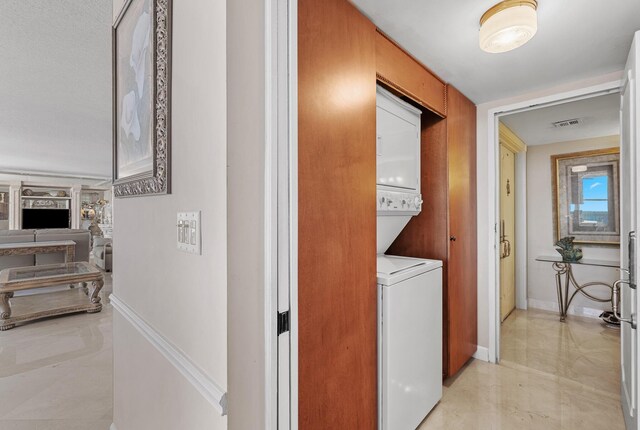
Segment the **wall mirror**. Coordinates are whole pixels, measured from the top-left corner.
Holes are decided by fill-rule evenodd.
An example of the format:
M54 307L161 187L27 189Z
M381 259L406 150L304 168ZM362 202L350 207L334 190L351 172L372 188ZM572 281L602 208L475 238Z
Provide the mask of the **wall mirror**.
M567 236L574 236L576 243L603 245L620 245L619 186L619 147L597 150L551 156L553 186L553 200L555 241Z

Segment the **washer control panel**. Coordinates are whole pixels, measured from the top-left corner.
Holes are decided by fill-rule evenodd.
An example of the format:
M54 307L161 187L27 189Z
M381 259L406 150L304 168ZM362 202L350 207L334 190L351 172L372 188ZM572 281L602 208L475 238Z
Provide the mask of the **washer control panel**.
M422 206L422 202L421 194L417 193L408 193L377 190L377 213L394 213L403 214L409 212L415 214L420 213Z

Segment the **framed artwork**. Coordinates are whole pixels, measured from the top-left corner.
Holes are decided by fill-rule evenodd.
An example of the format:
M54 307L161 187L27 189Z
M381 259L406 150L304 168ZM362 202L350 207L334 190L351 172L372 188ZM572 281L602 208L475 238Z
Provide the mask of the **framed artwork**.
M112 33L113 47L113 180L115 197L127 197L145 195L166 194L170 192L170 96L171 0L127 0L114 24Z
M555 240L565 237L575 237L575 243L609 245L619 245L620 241L619 166L620 155L618 147L605 149L567 154L555 155L551 157L553 185L553 201Z

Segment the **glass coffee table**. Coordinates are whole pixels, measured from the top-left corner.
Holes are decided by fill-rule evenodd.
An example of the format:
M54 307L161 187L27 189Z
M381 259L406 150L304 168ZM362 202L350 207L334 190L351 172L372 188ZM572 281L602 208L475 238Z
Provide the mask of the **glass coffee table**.
M20 323L53 316L81 312L95 313L101 311L102 306L99 294L104 284L104 276L101 271L86 262L65 263L35 266L10 268L0 271L0 331L8 330L14 327L16 323ZM20 291L46 287L81 284L83 288L24 296L14 298L14 293ZM91 289L86 285L91 284Z

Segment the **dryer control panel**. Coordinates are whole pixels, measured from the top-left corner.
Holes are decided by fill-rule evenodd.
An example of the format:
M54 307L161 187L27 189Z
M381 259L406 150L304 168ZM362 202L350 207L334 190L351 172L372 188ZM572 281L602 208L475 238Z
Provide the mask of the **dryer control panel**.
M393 213L400 215L404 215L408 214L415 215L419 213L422 208L422 202L421 194L417 193L409 193L386 191L377 190L377 210L378 214L383 213L390 215Z

